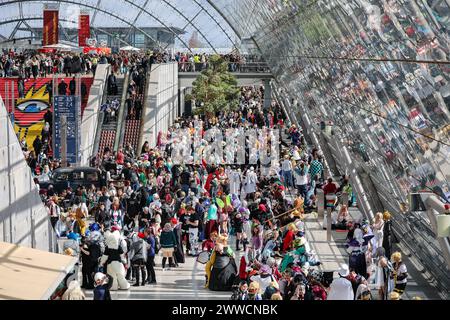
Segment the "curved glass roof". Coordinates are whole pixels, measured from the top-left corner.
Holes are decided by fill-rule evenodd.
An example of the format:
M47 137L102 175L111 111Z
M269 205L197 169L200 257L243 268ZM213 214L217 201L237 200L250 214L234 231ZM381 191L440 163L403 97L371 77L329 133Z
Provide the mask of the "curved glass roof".
M213 49L220 48L232 48L238 39L236 35L220 14L213 9L207 0L71 0L51 1L31 0L0 0L0 38L14 38L18 39L30 35L24 28L36 28L42 26L42 12L44 3L59 4L60 20L63 27L77 27L79 10L86 10L90 13L92 28L95 32L96 28L123 27L127 28L160 27L166 28L177 37L176 42L176 48L188 48L189 40L194 33L198 34L198 39L204 47ZM20 21L26 21L19 30L14 30ZM148 37L152 39L156 36L148 33Z

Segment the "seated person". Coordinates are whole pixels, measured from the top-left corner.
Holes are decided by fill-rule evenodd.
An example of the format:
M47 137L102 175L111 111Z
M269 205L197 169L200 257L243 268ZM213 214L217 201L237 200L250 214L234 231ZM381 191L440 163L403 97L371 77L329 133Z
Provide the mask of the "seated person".
M348 210L348 206L344 204L345 205L341 205L339 212L335 211L334 210L331 214L332 224L332 230L338 229L339 230L348 230L347 223L349 221L350 217ZM325 214L323 225L323 229L326 230L327 226L327 217Z

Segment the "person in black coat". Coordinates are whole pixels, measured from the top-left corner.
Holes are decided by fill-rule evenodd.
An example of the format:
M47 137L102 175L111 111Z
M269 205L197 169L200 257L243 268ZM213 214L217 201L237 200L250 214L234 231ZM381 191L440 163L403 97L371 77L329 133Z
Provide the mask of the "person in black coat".
M33 148L36 155L40 154L40 153L42 149L42 143L39 136L36 136L35 140L33 142Z
M70 56L66 56L63 61L64 61L64 70L63 70L67 77L71 76L72 72L72 58Z
M66 83L63 78L58 86L58 94L61 95L66 95L67 93L67 87L68 87Z
M172 226L175 237L177 241L177 250L175 250L174 255L175 260L175 264L177 267L179 263L185 263L185 258L183 249L182 236L182 231L181 224L179 224L176 218L172 218L170 222Z
M384 212L383 217L384 221L385 221L383 229L383 238L382 247L384 248L386 257L390 257L391 256L392 248L392 229L391 231L392 226L391 217L390 213L388 211Z
M69 87L70 95L75 95L76 91L76 81L74 76L71 81L69 83Z
M81 258L82 262L82 288L89 289L94 289L94 274L98 268L99 260L101 256L101 249L98 241L86 241L80 245Z

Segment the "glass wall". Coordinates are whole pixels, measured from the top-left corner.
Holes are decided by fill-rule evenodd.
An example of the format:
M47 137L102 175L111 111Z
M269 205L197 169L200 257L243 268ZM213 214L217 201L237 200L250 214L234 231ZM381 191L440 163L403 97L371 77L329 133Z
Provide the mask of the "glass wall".
M434 191L445 201L449 201L448 183L450 179L450 66L449 62L450 0L440 0L243 0L236 1L220 0L215 2L243 37L253 39L274 73L279 85L297 100L315 123L332 123L334 139L349 149L356 166L369 174L384 208L393 212L396 232L425 265L444 283L450 281L445 262L427 219L422 213L400 214L399 204L406 201L409 192L420 190Z

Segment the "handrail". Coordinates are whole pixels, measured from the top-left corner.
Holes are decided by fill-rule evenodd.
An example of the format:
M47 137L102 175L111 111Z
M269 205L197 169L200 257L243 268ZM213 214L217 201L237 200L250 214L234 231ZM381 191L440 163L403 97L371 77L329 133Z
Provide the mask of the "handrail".
M271 73L270 68L266 62L227 62L228 67L228 71L232 73ZM202 63L203 62L198 63L190 62L178 62L178 70L180 73L193 72L200 72L208 68L208 62Z
M144 128L145 122L145 116L144 116L146 108L148 107L148 100L147 98L149 93L150 83L151 72L152 72L151 68L147 71L145 84L144 95L144 99L142 105L141 117L140 122L139 136L138 143L137 147L136 154L140 154L140 149L143 143ZM150 66L153 68L154 65Z
M94 143L93 152L91 158L95 156L99 153L99 150L101 135L102 130L103 132L104 112L101 111L101 107L105 102L107 95L107 86L104 86L103 89L102 101L100 105L100 107L98 111L99 113L97 127ZM106 69L108 70L106 74L106 79L105 83L107 83L107 80L111 71L111 68Z

